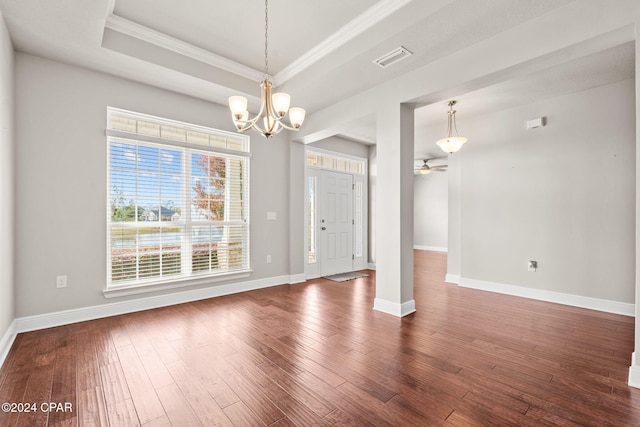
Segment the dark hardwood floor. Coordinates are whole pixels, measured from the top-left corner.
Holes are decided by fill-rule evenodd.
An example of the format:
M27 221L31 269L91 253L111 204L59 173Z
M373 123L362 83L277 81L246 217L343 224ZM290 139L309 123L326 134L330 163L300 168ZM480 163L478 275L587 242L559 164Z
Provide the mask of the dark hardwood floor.
M132 314L20 334L0 372L0 402L37 403L36 413L0 413L0 426L71 426L75 425L148 426L269 426L352 425L389 426L453 425L457 426L558 425L567 426L640 425L640 391L626 386L633 344L634 318L461 288L443 282L446 261L445 254L415 251L415 296L418 312L401 319L371 310L375 292L375 272L368 272L371 277L339 283L321 279ZM41 411L41 402L72 403L72 411Z

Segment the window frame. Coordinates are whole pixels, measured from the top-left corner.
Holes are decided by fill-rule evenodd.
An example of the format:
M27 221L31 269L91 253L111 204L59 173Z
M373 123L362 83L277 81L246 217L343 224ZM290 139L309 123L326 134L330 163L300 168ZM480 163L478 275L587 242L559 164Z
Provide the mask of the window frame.
M221 281L250 276L251 271L250 244L250 201L249 176L250 165L249 136L238 134L114 108L107 107L106 147L107 157L106 237L107 257L106 285L103 293L107 298ZM181 217L179 221L139 221L136 213L136 220L131 222L113 222L111 206L112 202L112 176L111 152L113 143L133 144L137 147L152 147L159 150L168 149L181 152ZM180 228L181 273L139 279L137 270L136 280L112 281L112 230L119 228L131 228L137 230L144 228ZM225 158L225 215L223 220L204 220L193 218L191 214L192 204L192 179L196 176L191 173L192 154L217 156ZM227 231L232 227L240 227L240 243L243 248L239 268L226 268L221 271L194 272L191 265L185 270L186 262L192 262L193 249L192 234L195 227L224 227ZM112 129L113 116L166 126L171 134L180 136L180 132L184 132L184 141ZM231 207L229 201L230 181L240 186L242 204L240 208L240 219L231 220L227 215ZM191 131L196 132L200 135L208 135L209 145L186 143L187 135ZM231 161L240 161L242 177L234 182L227 175L231 168ZM212 141L219 145L221 140L239 150L212 145ZM136 267L139 263L139 242L136 242ZM163 252L160 248L158 253L161 260ZM228 236L225 243L229 245ZM226 254L230 253L229 246Z

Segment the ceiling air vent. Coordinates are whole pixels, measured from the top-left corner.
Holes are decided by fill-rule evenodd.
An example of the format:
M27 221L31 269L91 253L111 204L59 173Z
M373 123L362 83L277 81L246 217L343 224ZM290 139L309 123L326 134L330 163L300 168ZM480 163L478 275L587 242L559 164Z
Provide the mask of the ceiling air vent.
M385 68L395 63L412 55L413 53L404 47L401 46L373 61L377 65L383 68Z

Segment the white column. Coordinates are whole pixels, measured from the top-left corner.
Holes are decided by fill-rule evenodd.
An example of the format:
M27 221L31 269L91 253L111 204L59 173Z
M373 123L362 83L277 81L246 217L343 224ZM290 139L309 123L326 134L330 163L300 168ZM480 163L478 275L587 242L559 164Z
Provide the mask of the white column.
M640 90L640 43L638 43L638 24L640 21L640 14L636 19L635 67L636 95L635 97L636 107L635 111L636 115L636 211L636 236L635 240L636 244L635 281L635 323L634 346L634 351L629 372L628 384L633 387L640 388L640 314L639 310L640 306L640 125Z
M413 298L413 172L414 142L414 108L401 104L385 106L377 114L377 177L376 200L376 295L373 309L400 317L415 312L415 302Z
M448 179L448 242L447 265L447 271L445 281L451 283L459 284L461 275L461 209L461 157L462 153L458 152L448 156L447 162L449 166L447 171Z

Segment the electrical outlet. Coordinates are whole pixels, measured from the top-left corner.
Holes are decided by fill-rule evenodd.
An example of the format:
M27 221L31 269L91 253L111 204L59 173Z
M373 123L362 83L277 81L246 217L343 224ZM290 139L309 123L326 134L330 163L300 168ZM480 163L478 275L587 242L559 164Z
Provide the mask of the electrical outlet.
M537 269L537 261L531 260L529 260L528 263L528 271L533 272L535 272Z
M266 257L266 261L268 264L271 263L272 260L271 255L267 255Z
M59 288L66 288L67 286L67 277L66 275L56 276L56 287Z

